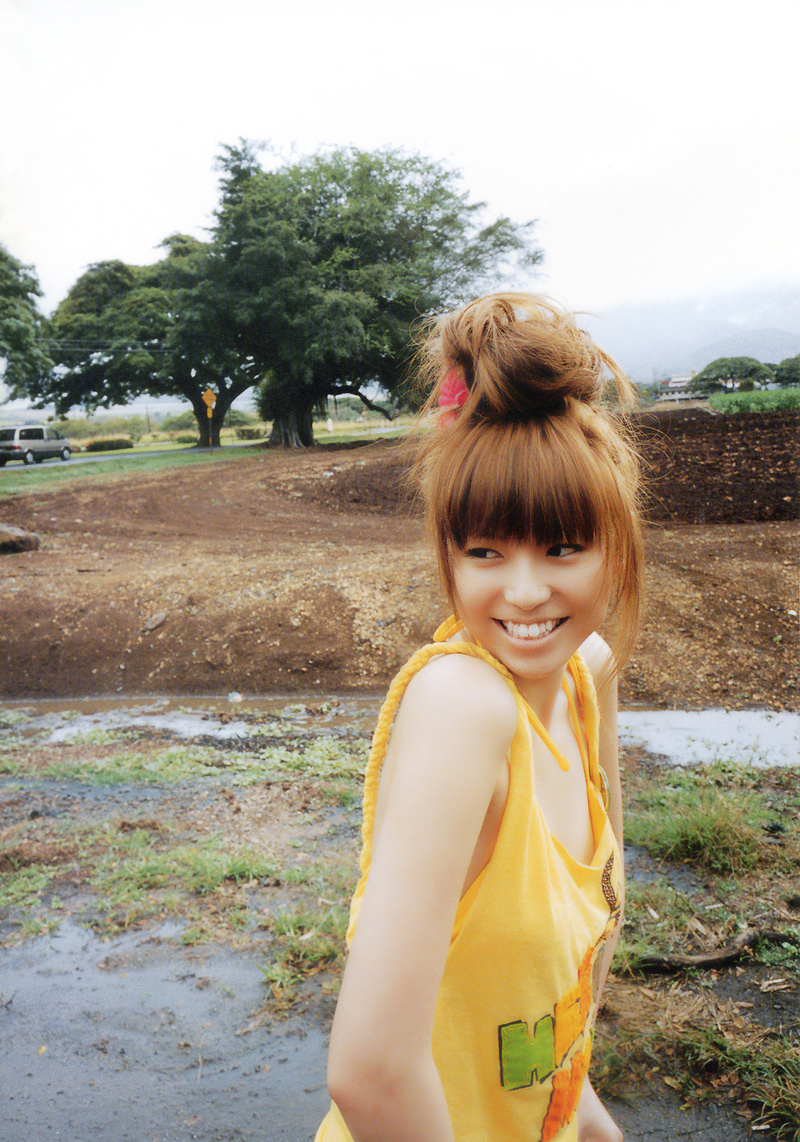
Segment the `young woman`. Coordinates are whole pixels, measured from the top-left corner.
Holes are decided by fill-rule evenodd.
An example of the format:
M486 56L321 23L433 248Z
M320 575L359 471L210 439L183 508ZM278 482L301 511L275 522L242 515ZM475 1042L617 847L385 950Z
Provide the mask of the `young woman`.
M618 933L623 901L622 820L616 729L616 673L635 636L641 562L636 459L602 399L609 369L621 402L631 399L630 383L569 316L539 297L506 293L483 298L435 323L424 347L423 367L434 383L427 411L438 411L439 427L423 435L417 467L442 578L454 615L396 676L379 721L365 782L362 871L351 909L350 950L331 1038L328 1075L333 1104L316 1137L319 1142L619 1142L622 1136L587 1081L593 1019ZM616 628L614 655L596 631L612 617Z

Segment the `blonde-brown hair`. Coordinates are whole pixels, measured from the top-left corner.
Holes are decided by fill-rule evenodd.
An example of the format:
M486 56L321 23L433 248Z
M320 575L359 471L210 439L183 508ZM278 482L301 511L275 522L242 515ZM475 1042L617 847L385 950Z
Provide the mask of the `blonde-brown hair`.
M456 609L451 554L473 537L553 545L563 542L600 545L606 558L612 612L615 616L614 658L617 670L629 655L637 632L641 590L642 544L638 507L640 467L621 420L602 403L612 387L619 407L633 403L634 388L616 364L577 326L574 317L543 297L507 292L484 297L429 324L419 354L421 379L431 391L422 411L423 419L439 412L441 389L454 368L466 383L467 397L461 409L433 432L421 433L415 472L426 507L428 527L437 552L441 579L451 603Z

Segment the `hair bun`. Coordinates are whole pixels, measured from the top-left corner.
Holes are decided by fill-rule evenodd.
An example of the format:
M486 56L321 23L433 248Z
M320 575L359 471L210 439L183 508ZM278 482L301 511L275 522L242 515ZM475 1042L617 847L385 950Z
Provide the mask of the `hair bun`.
M506 293L489 295L439 319L429 366L440 384L455 364L462 370L470 396L464 408L465 417L504 421L544 416L564 409L569 399L593 404L600 400L606 385L603 372L608 368L617 382L618 395L623 401L631 397L632 387L618 368L577 325L573 315L562 310L546 298L528 294Z

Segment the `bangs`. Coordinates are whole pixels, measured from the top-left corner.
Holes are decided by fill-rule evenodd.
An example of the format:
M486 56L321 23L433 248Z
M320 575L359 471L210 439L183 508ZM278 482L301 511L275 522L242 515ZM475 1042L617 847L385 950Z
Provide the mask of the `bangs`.
M467 433L453 442L455 454L446 468L452 474L440 493L437 525L453 547L462 548L472 539L480 538L551 545L566 542L588 546L598 541L606 550L609 545L609 521L619 513L619 493L611 471L597 460L579 429L580 442L575 439L576 425L566 417L549 416L533 423L496 425L491 433L481 430ZM617 500L616 512L609 501Z

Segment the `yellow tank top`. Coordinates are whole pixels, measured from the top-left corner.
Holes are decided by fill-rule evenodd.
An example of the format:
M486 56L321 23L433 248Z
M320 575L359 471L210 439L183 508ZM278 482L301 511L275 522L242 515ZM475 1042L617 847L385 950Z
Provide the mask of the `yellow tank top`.
M458 907L435 1014L433 1055L442 1082L457 1142L577 1142L576 1107L589 1062L602 946L619 922L623 880L619 851L606 811L603 775L598 762L599 715L592 677L578 654L567 664L577 700L564 680L585 772L594 850L590 864L579 863L549 831L536 798L530 733L538 734L557 759L561 758L543 726L517 690L509 672L483 649L467 642L439 642L419 650L395 677L380 715L365 776L361 876L352 900L348 945L352 940L369 871L378 783L392 722L409 679L437 653L465 653L486 660L505 678L517 703L518 721L510 749L508 797L492 858L461 899ZM316 1134L316 1142L353 1142L334 1104ZM451 620L436 631L435 640L449 637L455 629ZM376 1026L376 1050L384 1030Z

